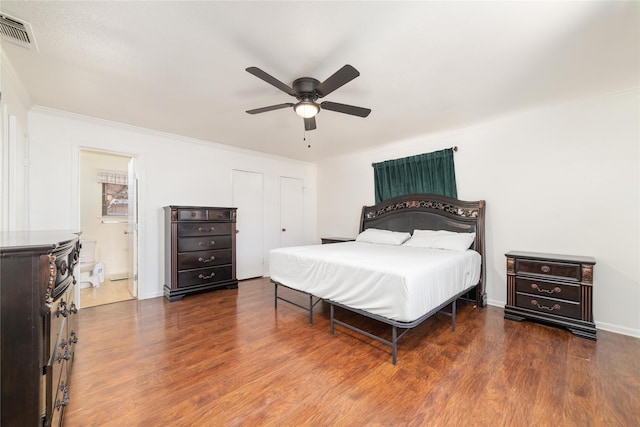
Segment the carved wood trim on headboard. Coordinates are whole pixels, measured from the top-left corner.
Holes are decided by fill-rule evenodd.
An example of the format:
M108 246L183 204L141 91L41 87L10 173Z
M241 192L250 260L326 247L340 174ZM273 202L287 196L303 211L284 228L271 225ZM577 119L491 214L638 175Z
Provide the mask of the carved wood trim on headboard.
M476 237L472 248L480 254L482 260L481 275L477 291L477 305L483 308L486 304L485 280L486 274L485 245L485 201L464 201L443 196L430 194L412 194L389 199L375 205L363 207L360 224L360 233L368 228L376 228L397 231L412 232L416 229L427 229L436 230L441 229L460 232L476 232Z

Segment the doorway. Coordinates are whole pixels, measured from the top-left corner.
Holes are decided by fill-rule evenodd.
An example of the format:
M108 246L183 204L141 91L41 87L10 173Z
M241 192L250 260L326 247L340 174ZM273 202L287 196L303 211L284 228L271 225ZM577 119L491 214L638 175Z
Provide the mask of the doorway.
M137 191L137 182L135 168L136 158L125 154L87 149L79 149L79 213L82 247L80 257L79 291L78 300L82 309L94 306L134 299L137 294Z

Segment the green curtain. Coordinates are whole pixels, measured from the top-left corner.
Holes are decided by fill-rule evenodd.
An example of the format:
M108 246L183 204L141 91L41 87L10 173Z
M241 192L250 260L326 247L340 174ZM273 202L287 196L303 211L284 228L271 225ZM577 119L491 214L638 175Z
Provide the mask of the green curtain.
M457 198L457 193L453 153L453 148L442 150L373 164L374 170L375 195L376 203L397 196L418 193L425 193L442 195L450 197Z

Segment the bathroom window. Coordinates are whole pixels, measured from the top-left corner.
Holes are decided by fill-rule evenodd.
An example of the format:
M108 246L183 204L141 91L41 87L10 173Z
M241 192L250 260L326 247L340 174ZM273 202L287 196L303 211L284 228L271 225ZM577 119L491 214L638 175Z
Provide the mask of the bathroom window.
M98 182L102 183L102 216L128 216L128 177L126 172L102 170L98 172Z
M103 202L102 211L103 216L128 216L128 185L102 183L102 198Z

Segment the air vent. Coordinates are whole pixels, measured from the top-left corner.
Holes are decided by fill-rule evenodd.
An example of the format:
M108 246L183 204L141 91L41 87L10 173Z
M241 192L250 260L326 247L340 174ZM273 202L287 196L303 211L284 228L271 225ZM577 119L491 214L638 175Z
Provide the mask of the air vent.
M0 14L0 34L2 39L29 49L37 50L37 48L30 23L22 22L17 19L5 14Z

